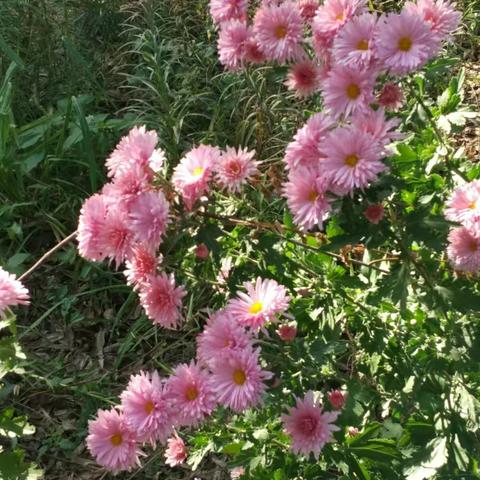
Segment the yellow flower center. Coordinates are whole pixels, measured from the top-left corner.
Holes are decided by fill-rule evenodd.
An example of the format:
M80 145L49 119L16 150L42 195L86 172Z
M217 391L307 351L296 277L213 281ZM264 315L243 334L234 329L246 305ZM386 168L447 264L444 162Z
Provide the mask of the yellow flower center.
M198 390L195 386L191 386L186 389L185 397L186 395L187 400L191 401L195 400L198 396Z
M261 302L254 302L250 307L248 311L251 314L256 314L260 312L262 310L263 306Z
M474 202L470 203L469 208L470 209L474 210L475 208L476 210L477 206L476 201L472 201Z
M238 385L242 385L244 384L246 380L246 376L243 370L237 369L239 370L235 370L233 374L233 378L234 382Z
M346 93L348 97L349 98L353 100L357 99L361 92L360 87L359 89L358 85L351 83L353 84L349 84L346 89Z
M318 192L314 191L313 191L309 193L308 199L309 201L314 202L316 201L319 195L318 196Z
M368 45L368 40L364 39L363 39L358 42L357 47L358 50L362 50L364 51L368 50L369 44Z
M282 25L280 25L275 28L275 36L277 39L281 39L285 38L287 34L287 30L286 26Z
M193 171L193 175L196 177L201 176L203 174L204 170L204 168L202 167L195 167Z
M121 433L116 433L111 437L111 441L112 445L117 446L121 445L123 440Z
M336 20L340 22L344 21L345 18L344 13L344 12L340 12L342 13L337 14L335 18L336 18Z
M412 42L411 38L407 37L401 37L398 42L398 49L401 51L406 52L410 51L410 50L412 46Z
M354 154L350 154L345 157L345 164L350 167L352 168L356 166L359 160L358 156Z
M154 403L152 401L148 401L145 405L145 411L147 414L151 414L155 407Z

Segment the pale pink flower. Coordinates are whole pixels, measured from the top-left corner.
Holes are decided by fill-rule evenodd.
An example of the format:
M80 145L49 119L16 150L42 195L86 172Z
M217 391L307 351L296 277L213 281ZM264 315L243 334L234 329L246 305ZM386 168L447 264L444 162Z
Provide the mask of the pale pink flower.
M297 97L301 98L310 96L318 90L319 86L322 69L312 61L308 60L303 60L290 67L285 84L289 90L293 91Z
M284 312L288 307L290 299L284 286L271 279L263 279L259 277L255 281L245 282L243 285L247 292L237 292L237 297L229 301L226 309L228 313L232 315L239 324L250 327L255 330L259 329L267 322L272 322L276 320L276 316Z
M152 175L145 168L138 164L133 164L127 169L119 171L115 176L111 184L107 184L102 191L102 193L112 198L113 196L113 202L117 201L117 198L127 202L131 201L138 195L151 189ZM112 199L109 199L110 204Z
M96 194L86 199L81 209L77 231L78 250L81 256L89 260L100 261L104 259L106 255L99 243L100 234L104 228L107 211L107 207L104 196L100 194Z
M210 0L210 13L215 23L220 24L232 20L237 20L246 21L247 17L248 0Z
M384 208L382 204L372 204L367 207L364 211L364 215L368 221L374 224L377 224L383 219L384 215Z
M289 343L291 342L296 338L297 334L297 328L293 325L284 324L279 326L279 327L276 331L276 332L282 341Z
M378 102L380 106L385 108L391 111L398 111L402 106L405 100L403 92L401 88L398 84L392 83L386 83L383 87L378 96Z
M320 5L319 0L298 0L297 4L301 15L303 20L307 23L311 22L315 16L316 12Z
M193 361L189 365L185 364L181 364L176 367L172 375L168 379L166 387L168 394L170 400L175 409L176 415L176 423L181 426L190 425L196 426L212 413L217 404L212 381L209 373L201 368Z
M250 336L242 326L238 324L228 312L224 311L219 311L210 316L204 328L202 333L197 336L197 357L200 362L206 365L210 365L215 361L223 358L232 350L239 350L251 347L252 341Z
M142 242L153 249L156 250L160 244L162 235L165 233L168 222L169 209L169 205L164 195L161 191L143 192L133 200L130 206L129 219L131 228L134 233L135 240Z
M221 361L215 362L211 365L212 375L212 384L217 396L218 402L223 405L230 408L236 412L243 412L248 408L257 406L261 401L266 388L263 380L271 378L272 374L262 369L259 363L259 350L254 350L248 348L240 350L231 350Z
M328 185L324 178L319 176L317 170L309 169L302 166L291 171L289 175L289 180L283 187L284 196L286 197L288 206L294 217L294 223L304 229L309 230L315 227L323 229L323 223L328 217L329 211L331 210L330 201L327 197L326 192Z
M241 148L238 149L227 147L220 157L216 165L216 170L217 174L216 178L219 184L229 192L236 192L240 191L241 187L249 181L252 177L258 173L258 168L259 162L254 159L255 151L251 151Z
M149 442L155 445L157 441L164 443L173 430L173 416L174 412L164 392L164 387L160 378L158 372L148 373L141 371L139 374L131 376L130 380L126 389L120 395L122 410L127 421L132 430L136 432L138 441L143 442Z
M288 168L293 169L300 166L317 168L320 160L324 155L322 152L322 144L325 137L328 132L333 126L333 119L322 113L317 113L310 117L304 126L298 130L294 137L293 141L289 143L286 149L284 161L286 162Z
M357 111L363 111L368 109L370 104L374 101L373 89L376 75L374 71L368 70L362 71L349 67L338 65L331 69L326 80L323 82L323 94L325 106L329 109L334 117L338 117L342 115L348 116Z
M135 432L130 428L125 418L124 414L113 408L110 410L98 410L96 419L88 421L88 426L89 434L87 437L86 442L88 449L98 464L115 473L122 471L129 471L134 467L140 465L139 458L142 454L137 445L137 440Z
M403 136L401 133L395 130L401 122L398 118L386 119L385 112L382 108L376 110L370 109L353 114L352 119L352 124L357 130L370 134L373 140L377 142L383 147L385 147L394 141L400 140Z
M376 16L368 12L357 17L355 17L344 26L335 38L333 45L333 55L336 62L348 66L356 68L368 68L371 64L374 58L373 42L377 20Z
M207 246L203 243L199 243L195 248L194 252L196 257L203 260L207 259L209 256L209 250Z
M480 233L478 225L475 229L471 229L464 227L458 227L451 230L448 236L449 244L447 248L447 254L454 269L460 271L471 273L477 273L480 269Z
M359 434L359 429L357 427L349 426L347 430L348 434L348 435L353 437Z
M399 14L390 14L380 18L377 27L377 36L375 42L376 54L378 58L391 73L399 75L403 75L420 68L438 51L439 41L438 37L432 33L427 23L423 21L421 17L403 11Z
M139 292L140 302L144 309L148 317L152 322L165 328L174 329L178 327L181 321L181 315L180 311L182 304L182 298L186 295L186 291L182 286L176 288L174 274L168 275L164 272L150 277L140 285Z
M476 224L480 224L480 180L475 180L469 183L466 183L456 188L446 203L445 216L448 220L460 223L467 227Z
M324 67L324 75L326 75L332 66L333 58L332 49L335 36L335 33L324 32L320 26L314 21L312 24L312 45L316 56L322 63Z
M126 266L124 273L127 279L127 284L132 286L136 289L143 281L147 280L149 276L155 275L158 267L162 260L162 257L157 257L154 250L142 243L138 243L133 247L131 256L127 259L125 264Z
M165 463L172 468L183 463L186 459L188 455L188 451L183 440L176 434L168 440L168 446L165 452Z
M172 178L172 182L176 189L182 196L187 210L191 210L194 204L207 190L209 181L215 166L218 161L220 154L220 150L216 147L205 145L201 145L192 149L182 159L175 169Z
M289 0L281 4L261 5L256 12L254 19L254 32L260 49L265 55L268 60L276 60L281 63L291 60L298 59L302 54L301 43L303 39L303 23L297 5Z
M15 275L11 274L0 267L0 318L5 316L5 310L9 307L19 305L25 305L29 304L29 292L19 280L17 280Z
M377 180L378 174L386 169L385 165L381 162L381 146L372 140L370 135L351 127L340 127L331 132L325 141L324 151L327 157L322 162L323 171L332 181L341 187L351 191L355 188L364 188L371 182Z
M448 38L458 27L461 19L461 12L455 9L456 4L446 0L417 0L416 3L408 1L405 5L405 11L410 14L420 16L430 27L433 33L437 34L444 38Z
M340 390L333 390L328 392L327 396L330 403L335 410L341 410L344 406L347 400L347 394L343 392Z
M313 391L308 391L303 400L296 397L296 406L289 409L288 415L282 415L282 420L286 432L291 438L291 449L295 454L307 456L312 452L317 460L319 455L325 444L333 441L332 433L340 429L334 424L340 412L323 412L321 406L314 399Z
M116 148L107 160L106 165L108 169L108 173L110 177L116 176L119 172L129 170L135 164L153 171L157 171L162 167L165 156L164 152L160 149L154 149L158 141L158 137L155 131L147 131L145 126L131 128L128 135L122 138Z
M237 480L242 477L245 473L245 471L244 467L240 466L236 467L235 467L231 470L230 471L230 476L231 480Z
M218 40L219 61L227 68L231 70L236 70L242 66L245 59L247 43L251 35L250 31L246 23L238 20L231 20L222 24L220 30Z
M326 34L332 38L338 30L356 14L362 13L365 8L365 0L326 0L317 10L314 19L314 27L317 32Z

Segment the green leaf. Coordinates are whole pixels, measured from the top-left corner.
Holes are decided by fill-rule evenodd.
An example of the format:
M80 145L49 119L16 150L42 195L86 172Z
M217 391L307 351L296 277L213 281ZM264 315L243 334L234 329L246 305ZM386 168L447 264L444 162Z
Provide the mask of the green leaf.
M442 466L446 464L448 457L447 440L444 436L439 438L436 438L427 444L425 451L429 453L428 457L419 464L411 466L405 469L406 480L424 480L433 477Z

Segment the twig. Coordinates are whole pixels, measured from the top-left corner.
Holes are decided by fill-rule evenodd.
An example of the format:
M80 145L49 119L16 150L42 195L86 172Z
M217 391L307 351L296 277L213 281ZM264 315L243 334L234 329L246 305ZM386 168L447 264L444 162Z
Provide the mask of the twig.
M18 278L21 282L23 280L41 265L52 255L57 251L74 239L77 233L76 230L69 235L58 243L48 251L31 267Z

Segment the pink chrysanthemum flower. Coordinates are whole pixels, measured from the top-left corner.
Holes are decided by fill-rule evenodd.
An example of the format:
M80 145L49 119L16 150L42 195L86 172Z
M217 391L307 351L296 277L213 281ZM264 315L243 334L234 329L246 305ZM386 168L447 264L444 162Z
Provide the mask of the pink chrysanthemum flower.
M104 195L96 194L85 200L80 212L79 221L77 232L78 250L81 256L89 260L99 261L103 260L106 256L99 243L100 234L104 228L107 211L107 207Z
M368 68L372 62L374 55L373 42L377 20L376 16L370 13L366 13L360 16L355 17L342 28L334 40L333 49L334 60L338 63L356 68Z
M111 184L106 188L104 188L103 193L111 197L123 197L122 200L131 201L138 195L151 189L152 174L139 164L133 164L127 169L119 171L115 176Z
M220 24L232 20L237 20L246 21L247 17L248 0L210 0L210 13L215 23Z
M379 173L385 170L385 166L381 161L382 150L380 145L372 140L370 135L351 127L340 127L333 131L326 139L324 149L327 157L322 162L323 171L333 182L351 192L355 188L364 188L371 182L377 179Z
M137 440L141 442L149 442L155 445L157 441L164 443L173 430L173 411L167 398L164 392L164 388L158 372L148 373L142 371L137 375L132 375L127 387L120 395L122 410L127 421L132 430L136 432Z
M143 454L137 447L137 439L135 433L129 426L125 418L124 414L113 408L110 410L98 410L96 419L90 420L88 425L89 433L86 440L87 447L91 454L100 465L109 470L115 473L122 471L129 471L134 467L140 465L139 456Z
M150 277L140 285L139 294L140 298L140 302L149 318L156 324L169 329L174 329L178 327L181 321L181 315L180 311L182 304L182 298L187 294L183 287L176 287L174 275L169 275L163 273Z
M361 71L353 68L337 65L329 72L328 76L323 85L323 93L325 106L329 109L334 117L338 117L342 115L348 116L357 111L363 111L369 108L369 104L374 102L373 88L375 81L375 73L370 70Z
M321 229L323 228L323 223L326 219L331 208L329 200L326 195L326 190L328 185L323 178L318 175L318 171L300 167L290 172L288 182L284 184L283 190L290 210L294 216L294 223L304 229L309 230L316 226Z
M315 21L312 24L312 44L316 57L321 61L325 68L327 74L332 65L333 59L332 50L335 34L327 33L324 32Z
M384 208L382 204L372 204L367 207L364 212L364 215L369 222L373 224L377 224L383 219L384 215Z
M176 423L181 426L190 425L196 426L212 413L217 404L215 395L213 390L212 381L209 373L201 368L193 361L189 365L181 364L176 367L172 375L168 379L166 388L171 402L175 409L176 413Z
M420 16L430 27L432 32L439 35L444 38L448 38L458 27L461 19L461 13L455 9L456 5L447 0L417 0L417 2L407 2L404 8L407 13Z
M246 349L240 350L236 350L230 351L226 357L212 365L212 381L213 387L216 392L218 401L223 405L230 408L236 412L244 412L247 408L257 406L261 401L266 388L263 380L271 378L272 374L262 369L259 363L259 350Z
M210 316L204 328L202 333L197 336L197 357L200 362L206 365L211 365L214 361L224 357L232 350L240 350L251 346L252 342L251 338L244 328L236 322L228 312L220 311Z
M277 335L279 336L281 340L288 343L293 342L297 335L297 330L296 326L287 324L284 324L279 326L279 327L276 331Z
M296 397L296 406L289 409L289 414L281 416L286 433L291 437L291 449L295 454L307 456L312 452L317 460L319 455L325 444L333 440L332 433L341 429L332 423L337 419L339 412L323 412L321 407L314 399L313 391L308 391L303 400Z
M233 316L236 321L242 325L257 329L261 327L267 322L271 322L276 320L276 315L283 313L288 307L290 299L284 286L271 279L263 279L259 277L255 281L245 282L243 285L247 292L237 292L237 298L231 299L227 305L227 312Z
M333 126L333 119L322 113L318 113L311 116L304 126L297 131L292 142L287 146L284 160L287 164L287 168L293 169L300 166L307 167L317 168L320 158L324 156L321 149L323 140L328 132Z
M15 275L11 274L0 267L0 317L5 317L5 310L9 307L17 305L25 305L29 304L29 293L28 291L19 280L17 280Z
M448 237L449 244L447 248L447 254L454 269L460 271L471 273L477 273L480 269L480 232L478 226L474 229L469 229L462 226L451 230Z
M252 33L247 40L245 47L245 61L254 64L260 64L266 61L266 58L264 54L261 50L259 46L258 42L256 38Z
M468 227L476 224L480 224L480 180L476 180L457 187L446 203L445 216L448 220L460 223Z
M353 16L362 12L365 7L365 0L326 0L317 10L314 19L314 27L317 32L325 34L333 38L337 31L350 20Z
M327 396L330 403L335 410L341 410L344 406L347 400L347 395L346 393L341 391L342 390L333 390L329 392L328 392Z
M254 32L260 48L268 60L276 60L281 63L291 60L298 59L302 54L301 43L303 39L303 24L301 16L297 6L292 1L287 1L281 4L262 5L258 9L254 18Z
M388 110L393 111L398 111L402 106L405 100L403 92L400 86L394 83L386 83L383 87L378 96L378 102L380 106Z
M161 191L141 192L130 205L129 220L130 218L130 226L133 232L136 240L142 242L154 250L156 250L160 244L162 235L164 234L168 223L169 205L164 195Z
M297 97L301 98L310 96L318 90L319 86L322 69L312 61L308 60L303 60L291 66L288 73L286 82L285 83L289 90L293 91Z
M116 176L119 172L129 170L134 163L153 171L159 171L163 164L165 156L164 152L160 149L154 149L158 141L158 137L155 131L147 131L145 126L131 128L128 135L122 138L114 151L107 160L106 164L108 171L110 177Z
M298 7L301 15L303 19L306 23L310 23L315 16L316 12L320 5L319 0L298 0Z
M133 248L131 257L128 258L126 262L126 267L124 274L127 279L127 284L132 286L136 289L140 284L151 276L156 274L157 268L162 261L162 257L157 257L154 250L142 243L138 243Z
M433 35L428 25L421 17L403 11L399 14L390 14L380 19L377 26L377 37L375 42L375 46L378 58L391 73L399 75L403 75L422 67L433 55L438 50L439 40L437 36Z
M238 20L232 20L222 24L219 34L218 41L219 60L225 67L231 70L236 70L242 66L245 59L247 43L251 35L250 31L246 23Z
M187 449L183 440L176 434L168 440L168 446L165 452L165 463L172 468L183 463L186 459L188 455Z
M134 243L134 234L130 227L130 222L128 212L120 202L117 206L111 205L109 206L102 228L98 233L98 246L99 252L102 252L119 266L124 260L132 255Z
M374 141L378 142L383 147L404 137L400 132L394 130L401 124L399 118L387 119L385 116L385 111L381 108L376 110L370 109L363 112L355 113L352 117L352 125L358 130L369 134Z
M227 147L225 152L223 152L216 166L217 175L216 178L219 184L229 192L236 192L240 191L241 187L249 181L252 177L258 173L258 162L254 160L255 152L240 148L238 149Z
M205 145L200 146L190 150L175 168L172 178L172 182L176 189L181 194L187 209L191 210L195 202L207 191L208 185L211 175L220 155L220 150L216 147Z

